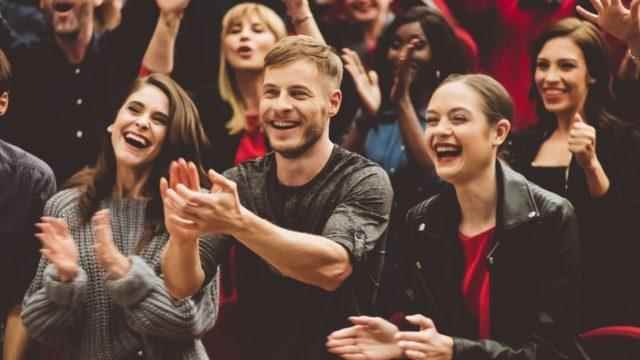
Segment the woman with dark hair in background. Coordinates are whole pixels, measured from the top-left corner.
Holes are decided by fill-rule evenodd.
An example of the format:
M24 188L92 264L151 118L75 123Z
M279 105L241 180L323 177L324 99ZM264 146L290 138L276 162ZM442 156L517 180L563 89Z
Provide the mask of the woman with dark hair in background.
M398 267L398 248L403 240L396 236L408 209L419 202L439 192L442 184L435 174L427 152L424 136L425 121L424 112L432 93L444 78L453 73L466 73L469 69L469 63L463 46L443 17L433 9L423 6L412 8L392 22L381 39L376 54L376 70L367 71L355 51L344 49L343 59L347 70L353 77L363 105L362 111L343 141L343 146L350 150L358 152L381 165L389 174L394 191L394 199L389 230L391 235L387 245L386 265L383 269L383 283L393 281ZM379 301L382 312L390 300L383 297Z
M640 325L640 289L634 285L637 277L637 257L640 252L640 244L635 238L636 224L640 217L640 161L640 134L634 126L612 115L614 101L611 92L611 74L605 44L599 30L590 23L574 18L568 18L550 26L537 40L533 48L533 81L531 93L536 102L540 125L514 138L513 165L532 181L543 187L569 199L575 207L578 216L583 254L583 311L586 329L608 325ZM637 23L640 1L635 0L633 17L619 2L613 1L598 9L600 16L582 11L603 25L604 29L626 41L635 54L640 53L640 32Z
M395 201L398 213L404 214L408 208L438 191L438 181L433 172L433 167L428 157L423 134L425 126L424 111L433 92L443 79L453 73L465 73L471 69L463 46L443 17L434 10L422 6L413 8L395 19L382 37L376 55L375 70L367 72L358 55L352 50L344 49L345 68L351 73L356 82L363 106L363 112L347 135L343 144L346 148L360 153L380 164L389 174L394 185Z
M56 194L47 202L37 236L43 243L42 256L37 273L24 299L22 318L30 336L37 340L62 346L65 359L129 359L137 355L155 359L208 359L201 342L197 339L213 326L216 318L217 296L216 274L209 271L205 284L198 295L177 301L167 290L162 280L161 261L162 249L195 234L186 225L175 221L170 208L163 207L161 189L168 186L163 178L169 175L171 160L182 158L200 163L200 152L206 141L195 106L183 90L171 78L156 74L136 81L129 95L106 132L104 146L95 167L83 170L71 178L67 189ZM208 246L208 241L200 240L200 246ZM193 165L190 171L199 171Z

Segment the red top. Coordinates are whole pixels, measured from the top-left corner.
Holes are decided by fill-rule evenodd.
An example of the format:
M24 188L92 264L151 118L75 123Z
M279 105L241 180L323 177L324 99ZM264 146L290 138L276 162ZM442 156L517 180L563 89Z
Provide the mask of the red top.
M263 156L267 153L267 148L264 135L259 124L259 118L258 114L246 114L246 128L241 138L236 152L235 161L236 165L246 161L258 158Z
M491 324L490 323L490 274L488 270L487 262L486 258L490 248L494 232L494 227L484 232L471 237L468 237L459 232L459 238L463 248L465 259L465 271L462 286L462 291L466 305L469 310L476 318L478 325L478 334L480 339L486 339L490 337Z

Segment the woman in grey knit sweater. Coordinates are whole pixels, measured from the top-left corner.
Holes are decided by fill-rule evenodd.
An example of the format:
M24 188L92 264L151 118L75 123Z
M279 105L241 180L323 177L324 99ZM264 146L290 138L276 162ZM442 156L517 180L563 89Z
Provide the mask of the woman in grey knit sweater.
M207 280L199 293L192 297L178 300L170 295L164 285L160 267L162 250L174 238L192 236L187 224L172 222L171 209L164 209L159 189L160 179L167 175L172 159L185 158L200 163L200 149L207 141L201 126L196 108L183 90L168 77L155 74L136 81L129 96L119 111L114 122L107 128L103 150L95 167L81 171L70 180L69 188L53 196L46 205L38 236L43 243L42 256L37 273L24 299L22 317L30 336L40 341L60 345L67 359L208 359L199 337L214 325L217 308L217 281L215 270L206 274ZM211 246L210 241L202 239L199 246Z

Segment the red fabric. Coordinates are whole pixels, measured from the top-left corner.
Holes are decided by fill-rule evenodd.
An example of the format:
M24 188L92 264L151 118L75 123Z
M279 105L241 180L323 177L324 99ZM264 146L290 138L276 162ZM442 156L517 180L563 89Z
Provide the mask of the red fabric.
M259 125L259 116L256 114L246 114L246 120L247 128L241 138L236 152L235 163L237 165L243 162L261 157L266 154L267 149L265 137Z
M640 327L632 326L608 326L590 330L579 335L580 338L584 340L589 339L605 337L620 337L632 339L640 339Z
M468 237L459 232L459 238L462 245L465 259L465 271L462 286L462 292L467 306L469 310L476 318L478 325L478 334L480 339L486 339L490 337L490 275L488 269L486 258L490 247L494 232L494 227L480 234Z
M143 64L140 67L138 75L140 77L144 77L149 75L153 72Z

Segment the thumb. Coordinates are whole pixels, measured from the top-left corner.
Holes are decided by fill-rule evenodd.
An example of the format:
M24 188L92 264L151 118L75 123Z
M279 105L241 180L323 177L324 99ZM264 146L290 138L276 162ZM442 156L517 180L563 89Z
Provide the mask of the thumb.
M421 331L424 330L433 328L434 329L435 329L435 325L432 320L420 314L414 314L416 315L412 315L406 316L407 321L415 325L419 326Z
M579 123L585 123L585 122L582 116L578 111L573 118L572 124Z
M378 85L379 81L378 75L376 71L372 70L371 69L368 73L369 78L371 83L375 85Z

